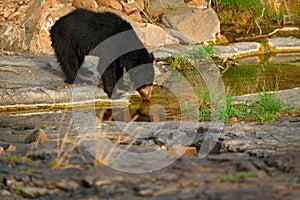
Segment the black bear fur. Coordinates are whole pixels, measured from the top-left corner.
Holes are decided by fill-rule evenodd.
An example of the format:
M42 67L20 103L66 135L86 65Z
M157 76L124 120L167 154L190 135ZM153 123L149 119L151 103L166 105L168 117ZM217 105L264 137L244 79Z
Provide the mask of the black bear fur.
M50 33L53 47L58 61L62 69L66 76L66 82L70 83L74 83L80 67L84 60L86 55L90 54L93 49L99 44L113 36L128 30L133 30L131 25L119 16L111 12L104 12L98 13L82 9L77 9L69 14L60 18L51 28ZM101 75L102 83L103 81L104 90L111 99L113 96L115 85L123 75L124 71L124 67L128 71L143 64L151 64L150 70L138 70L138 74L130 75L130 79L145 101L150 99L150 98L154 74L153 64L154 58L152 52L150 54L134 32L133 39L141 44L142 48L137 49L126 53L113 60ZM119 45L126 45L130 46L131 40L123 42ZM140 85L142 83L145 85Z

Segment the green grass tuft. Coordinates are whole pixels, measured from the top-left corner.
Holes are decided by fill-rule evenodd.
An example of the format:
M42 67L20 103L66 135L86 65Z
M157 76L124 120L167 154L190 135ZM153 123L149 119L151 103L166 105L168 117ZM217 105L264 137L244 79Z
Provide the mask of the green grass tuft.
M238 182L243 181L249 178L253 178L257 177L257 176L255 172L241 172L239 173L229 173L225 175L220 176L220 180L223 182Z
M30 160L31 159L25 156L18 155L10 153L6 153L4 157L4 160L9 163L25 162L29 162Z
M259 94L259 101L258 101L260 108L265 112L269 112L267 113L274 114L282 110L284 106L283 107L283 102L273 93L268 93L264 92L261 94Z

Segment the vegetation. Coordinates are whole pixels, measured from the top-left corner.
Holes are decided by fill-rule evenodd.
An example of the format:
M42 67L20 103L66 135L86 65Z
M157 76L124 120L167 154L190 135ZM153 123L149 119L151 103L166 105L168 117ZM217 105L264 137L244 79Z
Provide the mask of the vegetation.
M259 107L261 112L260 112L258 116L261 122L262 121L274 121L276 118L276 113L281 112L279 111L283 110L283 103L279 98L278 99L274 93L269 93L263 92L263 94L260 94L259 97Z
M11 153L6 153L4 157L4 160L9 163L25 162L29 162L30 161L30 157L29 159L28 157L15 154Z
M249 178L253 178L257 177L256 173L254 172L240 172L238 173L229 173L225 175L220 176L220 180L223 182L238 182L243 181Z
M200 103L200 107L196 109L198 116L200 121L207 121L211 120L211 115L215 115L216 119L220 119L224 118L227 123L231 121L231 119L235 118L239 121L249 121L247 122L258 121L262 122L269 121L273 121L277 120L280 116L278 114L279 112L292 113L295 111L292 109L285 108L283 102L273 93L268 92L264 92L260 94L259 93L259 97L258 101L249 105L238 104L234 104L234 102L231 96L227 97L225 106L219 109L215 109L210 103L206 102Z
M188 59L188 55L186 55L186 54L182 52L183 53L181 53L177 55L173 58L170 59L170 65L171 65L173 69L180 70L182 70L187 69L191 67L191 64Z
M262 94L259 94L259 106L262 110L262 111L271 113L275 113L281 111L283 107L283 105L282 101L278 98L277 99L276 94L272 93L263 92Z
M285 108L283 102L274 93L265 91L266 86L270 91L278 90L279 81L283 73L283 68L288 70L290 66L286 65L266 65L254 67L253 65L245 66L242 68L233 70L232 73L230 70L223 75L223 79L229 79L229 86L230 90L226 98L226 105L221 108L216 108L216 105L212 105L210 98L210 94L205 85L200 74L197 71L195 65L194 60L205 60L214 54L214 45L207 45L203 47L199 46L193 46L189 51L182 52L170 60L171 68L181 71L185 78L189 81L195 92L198 98L199 106L197 109L191 105L186 106L185 110L191 111L192 109L196 114L200 121L209 121L213 119L221 120L225 119L225 122L230 122L233 118L237 121L244 121L248 122L257 121L264 122L277 120L280 116L278 113L282 112L287 113L291 113L295 110ZM262 91L258 96L258 101L249 105L236 104L233 100L231 92L236 91L242 91L240 87L245 88L246 85L248 93L253 93L257 91ZM258 85L260 77L264 80L269 79L267 81L270 85L265 86L265 81ZM255 82L255 87L254 89L251 83Z
M20 195L21 195L21 194L23 190L23 186L16 186L15 190L14 191L15 194Z
M225 105L220 108L217 108L216 105L213 105L210 98L210 94L205 85L199 81L196 83L197 78L193 79L189 74L189 80L191 84L194 88L194 90L198 98L198 106L186 105L185 111L190 111L184 113L195 112L198 117L199 121L207 121L216 120L223 121L227 123L233 120L237 122L259 122L274 121L279 119L282 113L289 114L293 114L295 111L295 109L287 108L284 104L278 97L275 93L265 91L259 94L257 101L250 104L239 104L234 101L233 97L229 94L227 94L226 101Z
M212 3L213 8L215 9L221 21L221 24L232 24L239 25L250 26L254 21L259 19L259 24L264 24L266 25L275 23L279 24L283 23L284 19L284 15L291 16L294 23L299 22L300 11L300 3L296 0L279 1L273 0L264 1L262 0L250 0L246 1L240 0L213 0Z
M174 57L170 58L169 62L173 69L180 70L193 69L195 63L193 62L197 59L198 60L206 61L211 57L215 55L215 49L213 44L209 44L207 45L202 46L198 45L194 45L191 49L186 51L182 51L177 55Z
M214 0L216 7L224 6L231 7L236 7L238 11L246 10L252 8L254 8L261 9L262 5L260 0L250 0L246 1L242 0Z

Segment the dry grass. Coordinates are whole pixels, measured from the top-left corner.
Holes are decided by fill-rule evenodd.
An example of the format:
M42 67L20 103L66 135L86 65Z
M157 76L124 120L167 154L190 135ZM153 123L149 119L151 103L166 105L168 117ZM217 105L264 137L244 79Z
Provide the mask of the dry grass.
M57 143L58 144L57 155L51 166L55 169L59 168L78 167L73 165L68 162L74 152L75 149L83 145L84 145L84 141L92 141L93 146L94 150L94 166L113 165L114 160L120 159L124 155L118 151L118 144L123 143L127 143L129 146L122 150L126 151L129 150L134 144L139 135L135 136L127 135L125 136L121 135L121 131L116 137L110 137L110 132L107 128L103 130L96 127L92 127L92 134L87 134L76 136L71 136L70 134L73 123L72 117L69 121L66 131L64 127L60 127L60 130L65 132L62 138L58 138ZM99 128L103 124L104 110L98 115L98 126ZM122 132L125 133L130 126L130 122ZM135 121L138 117L138 115L131 120L131 122ZM66 113L60 120L65 120ZM107 121L112 121L113 117L111 116Z
M97 131L94 131L94 139L96 142L95 148L96 148L95 154L94 165L97 166L110 165L114 165L113 160L118 160L124 155L119 153L118 148L118 144L123 143L127 143L128 141L128 145L127 148L123 151L128 151L133 145L137 139L138 137L139 136L132 137L134 136L126 135L128 136L119 135L115 138L114 139L113 147L109 144L113 144L107 142L103 143L103 138L99 137ZM101 127L103 122L104 111L102 111L102 112L99 116L99 127ZM107 140L109 137L110 132L106 129L103 134L104 134ZM130 121L123 131L121 132L126 133L130 125ZM135 121L138 117L138 115L136 115L131 121L131 122ZM111 117L108 121L112 121L112 115ZM109 148L108 150L107 152L107 148Z

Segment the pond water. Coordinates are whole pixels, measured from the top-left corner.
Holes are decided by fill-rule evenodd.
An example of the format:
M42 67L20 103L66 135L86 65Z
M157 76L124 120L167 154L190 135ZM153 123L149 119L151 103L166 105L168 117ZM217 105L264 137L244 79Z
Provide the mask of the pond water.
M245 94L256 93L264 91L269 91L289 89L293 88L300 87L300 65L290 64L266 64L260 63L258 64L243 64L239 66L234 66L229 68L223 75L223 79L225 86L227 92L232 95L237 96Z
M135 95L130 97L130 106L120 106L111 108L98 106L95 107L96 113L102 120L109 120L128 121L126 122L133 121L167 121L182 120L183 116L181 115L181 111L180 104L177 98L171 91L166 88L155 86L152 93L151 101L143 101L140 97Z
M225 92L231 96L237 96L246 94L257 93L265 91L272 91L290 89L300 87L300 60L295 59L291 62L281 63L267 62L264 58L262 62L238 62L238 65L229 67L222 75L222 79L225 87ZM178 98L167 88L155 86L154 89L151 102L142 102L139 97L132 97L130 101L131 103L128 109L127 117L122 116L125 121L127 121L136 117L136 121L169 121L186 119L186 113L196 113L196 108L192 108L187 106L180 105ZM208 91L203 83L203 80L196 81L194 80L202 78L195 75L193 71L186 71L182 73L190 82L193 86L196 94L201 97L198 100L202 103L206 101L210 101L205 91ZM272 60L268 54L267 60ZM155 115L158 117L152 117Z

